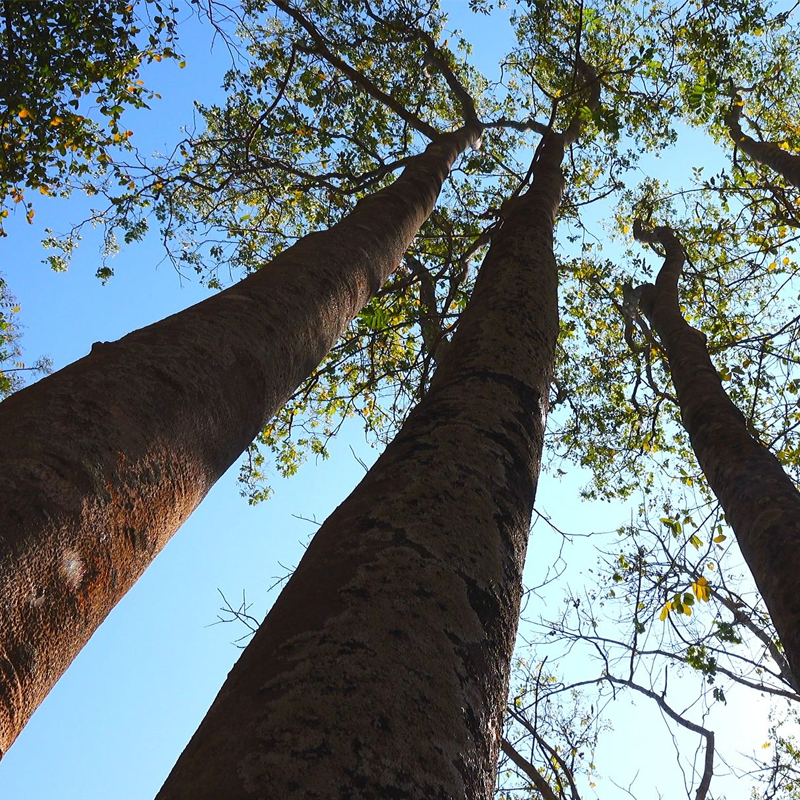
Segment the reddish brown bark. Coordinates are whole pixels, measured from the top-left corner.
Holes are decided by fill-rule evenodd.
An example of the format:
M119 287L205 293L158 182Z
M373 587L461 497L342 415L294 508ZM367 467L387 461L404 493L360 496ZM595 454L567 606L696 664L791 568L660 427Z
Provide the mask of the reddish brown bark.
M533 187L513 205L486 258L471 299L428 392L360 485L320 528L289 583L231 674L158 796L158 800L274 797L427 798L491 798L521 592L521 574L540 460L558 323L557 270L552 248L553 222L562 189L563 136L549 135L537 164Z
M784 150L774 143L757 141L744 133L740 124L741 106L738 100L731 107L725 117L725 123L734 142L745 154L758 163L768 166L781 175L791 184L800 188L800 157L791 154Z
M439 138L414 160L391 186L360 202L349 216L328 231L310 234L255 275L204 302L114 342L95 344L87 357L11 397L0 405L0 595L4 603L0 623L0 754L9 747L29 717L96 628L212 486L304 378L315 368L347 325L396 267L405 249L430 212L453 161L480 136L476 125Z
M641 241L659 241L666 250L666 257L655 284L642 287L640 305L666 350L683 422L703 472L724 510L746 561L769 610L794 674L800 669L800 595L797 590L797 577L800 573L800 494L776 457L748 432L745 418L726 393L709 355L704 334L690 326L679 312L678 283L684 263L684 253L681 243L669 227L658 227L652 233L635 224L634 233Z

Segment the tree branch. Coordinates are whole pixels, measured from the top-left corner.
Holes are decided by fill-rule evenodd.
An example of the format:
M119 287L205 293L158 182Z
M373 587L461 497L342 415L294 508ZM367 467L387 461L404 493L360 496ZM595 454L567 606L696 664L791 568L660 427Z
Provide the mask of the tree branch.
M365 92L392 110L414 129L432 141L439 139L441 135L436 129L409 111L400 103L384 92L364 75L330 50L323 36L313 23L309 20L298 10L283 0L273 0L274 4L298 23L309 35L315 44L313 50L348 77Z
M588 94L585 106L593 113L599 107L601 90L600 82L594 69L583 60L579 52L575 55L577 70L584 79L584 89L588 89ZM579 135L585 119L581 114L581 107L573 116L567 128L564 132L564 146L567 147L575 142Z
M501 741L501 748L506 755L524 774L530 778L536 788L545 800L560 800L544 778L532 764L522 757L504 736Z
M757 163L766 165L782 176L790 183L796 187L800 188L800 156L790 154L773 142L756 141L742 131L740 120L744 103L738 94L733 94L730 108L723 118L730 136L736 146Z
M692 722L671 708L661 696L650 690L631 681L614 677L607 674L604 679L613 684L624 685L644 695L655 702L664 713L679 725L704 737L706 742L704 768L701 780L695 795L695 800L706 800L713 772L714 746L715 739L714 732L707 729L702 726Z
M762 629L754 623L748 614L743 613L733 600L722 595L709 586L711 594L732 613L737 623L741 624L745 627L764 644L777 666L784 681L797 691L797 684L789 663L770 636ZM796 694L792 696L798 699Z
M441 319L438 313L434 282L429 271L421 261L409 252L405 256L405 260L410 270L419 280L420 287L419 291L421 307L421 312L419 321L424 344L431 357L438 363L443 346L447 344L441 325Z

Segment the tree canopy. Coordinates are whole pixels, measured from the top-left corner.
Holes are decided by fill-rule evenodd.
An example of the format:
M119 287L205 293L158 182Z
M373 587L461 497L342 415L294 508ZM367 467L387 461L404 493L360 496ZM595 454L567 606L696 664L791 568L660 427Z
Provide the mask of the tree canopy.
M166 58L179 58L174 48L177 7L154 0L141 3L101 0L31 4L15 0L5 0L2 4L0 103L0 215L4 219L14 204L24 203L29 220L34 216L34 205L31 195L36 191L44 195L68 191L74 183L90 184L92 177L103 173L112 160L109 151L124 148L133 133L120 125L125 108L143 108L155 95L139 77L143 65Z
M144 108L156 95L140 77L144 64L180 58L175 46L177 8L172 3L95 0L84 2L27 3L20 0L4 0L0 7L0 236L6 237L4 222L15 210L22 209L29 224L34 219L36 195L67 195L76 187L92 193L94 184L113 169L113 162L120 151L129 150L132 131L120 126L125 108ZM22 385L21 371L47 372L47 359L39 359L30 367L20 360L17 344L16 303L4 279L0 285L0 300L4 309L0 323L0 398ZM59 257L49 260L52 267L61 267Z

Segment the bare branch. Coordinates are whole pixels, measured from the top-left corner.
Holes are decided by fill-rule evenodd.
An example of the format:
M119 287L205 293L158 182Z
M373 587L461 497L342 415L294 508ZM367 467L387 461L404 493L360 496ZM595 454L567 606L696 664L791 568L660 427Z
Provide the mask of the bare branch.
M706 742L706 747L703 772L700 783L695 795L695 800L706 800L713 775L714 745L715 739L714 732L707 729L687 719L670 707L663 697L650 690L631 681L614 677L610 675L603 676L608 682L626 686L646 696L655 702L664 713L679 725L704 737Z

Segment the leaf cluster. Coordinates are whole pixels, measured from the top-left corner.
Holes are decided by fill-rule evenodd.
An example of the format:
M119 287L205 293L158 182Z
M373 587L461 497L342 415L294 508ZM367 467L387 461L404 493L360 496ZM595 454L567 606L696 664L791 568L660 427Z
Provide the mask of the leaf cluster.
M2 221L17 204L24 205L29 223L34 216L33 191L46 195L69 191L72 180L84 181L105 171L115 150L128 148L132 131L126 130L121 119L126 108L143 108L156 95L146 88L140 76L142 66L155 61L180 58L175 48L177 6L161 0L66 0L30 3L20 0L4 0L0 5L0 114L0 235L4 235Z

